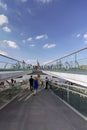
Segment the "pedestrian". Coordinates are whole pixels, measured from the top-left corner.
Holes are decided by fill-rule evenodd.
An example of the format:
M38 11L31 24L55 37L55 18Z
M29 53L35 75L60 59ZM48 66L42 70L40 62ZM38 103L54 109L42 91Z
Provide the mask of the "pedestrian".
M40 88L42 84L42 83L39 73L37 76L38 84L39 89Z
M46 89L48 89L48 85L49 81L48 77L45 78L46 84L45 90Z
M30 89L32 92L33 88L33 84L34 78L33 80L32 75L29 80L30 85Z
M11 79L11 84L13 88L14 86L14 79Z
M34 78L33 85L34 91L34 95L36 95L38 87L38 77L36 75Z

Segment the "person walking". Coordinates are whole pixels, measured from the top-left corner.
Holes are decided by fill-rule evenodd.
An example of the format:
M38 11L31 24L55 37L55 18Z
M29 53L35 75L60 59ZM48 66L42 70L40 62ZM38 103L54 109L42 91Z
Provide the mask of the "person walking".
M42 83L39 73L37 76L38 83L38 87L41 88L42 84Z
M34 95L36 95L38 87L38 77L36 76L35 75L33 85L34 91Z
M33 84L34 78L33 80L32 75L29 80L30 85L30 89L32 92L33 88Z
M48 77L45 78L46 84L45 90L46 89L48 89L48 81L49 83Z

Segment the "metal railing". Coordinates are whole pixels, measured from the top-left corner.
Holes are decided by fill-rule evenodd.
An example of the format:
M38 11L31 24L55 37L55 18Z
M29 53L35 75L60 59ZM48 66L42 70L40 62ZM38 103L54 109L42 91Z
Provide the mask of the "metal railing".
M86 117L85 119L87 120L87 88L84 88L72 85L62 84L56 84L50 83L50 86L52 90L53 90L55 94L59 96L59 97L70 105L77 110L83 115Z
M28 70L32 69L32 65L30 64L25 63L25 61L20 61L11 57L0 54L0 71L15 71L24 70Z
M72 53L66 55L57 59L46 64L42 66L42 69L46 70L57 71L68 71L66 72L71 71L79 71L77 72L83 71L81 72L85 71L83 72L87 71L87 47L86 47L84 48L83 48Z

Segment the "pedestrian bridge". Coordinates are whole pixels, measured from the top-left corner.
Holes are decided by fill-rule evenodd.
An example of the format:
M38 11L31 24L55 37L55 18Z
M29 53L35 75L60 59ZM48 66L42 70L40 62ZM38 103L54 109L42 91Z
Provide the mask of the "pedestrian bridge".
M37 73L41 71L42 72L45 74L49 74L48 75L57 77L68 81L74 83L78 84L82 86L87 87L87 47L83 48L74 52L59 58L44 65L41 65L39 69L41 70L37 70ZM28 64L23 61L20 61L10 57L5 56L0 54L1 61L0 62L0 81L1 81L11 78L15 78L22 75L29 74L36 72L31 64Z
M0 63L0 82L13 78L17 78L18 76L22 76L32 74L37 74L41 75L46 74L51 82L52 83L52 79L54 76L57 80L57 78L62 79L65 81L68 81L77 85L79 86L71 86L67 85L67 87L61 84L62 85L57 84L56 86L53 84L49 84L51 85L51 89L49 89L45 90L44 88L40 87L36 96L35 96L28 90L27 90L23 93L21 95L17 95L14 100L0 110L0 129L3 130L29 130L27 129L34 130L83 130L87 130L87 92L87 79L87 68L86 64L87 64L86 60L87 60L86 56L87 47L82 49L75 52L60 58L44 65L40 66L39 70L35 71L32 65L30 64L26 64L24 61L22 62L7 56L0 55L2 57ZM81 91L77 91L78 87ZM83 55L78 53L81 53L84 52ZM81 115L80 111L83 111ZM78 111L76 108L78 108L79 112Z
M3 130L41 130L87 130L87 122L72 109L58 97L50 90L40 89L36 96L33 96L32 92L30 95L29 91L26 92L19 96L15 98L15 100L8 104L5 108L0 110L0 129Z

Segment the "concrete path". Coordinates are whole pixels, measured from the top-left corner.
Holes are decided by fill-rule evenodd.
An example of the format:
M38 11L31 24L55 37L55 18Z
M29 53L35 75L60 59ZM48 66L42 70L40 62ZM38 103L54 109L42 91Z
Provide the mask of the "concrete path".
M42 90L35 96L27 94L30 92L28 92L23 95L19 97L18 97L6 107L0 111L0 130L87 130L87 122L86 122L69 108L55 96L51 92L50 90Z

